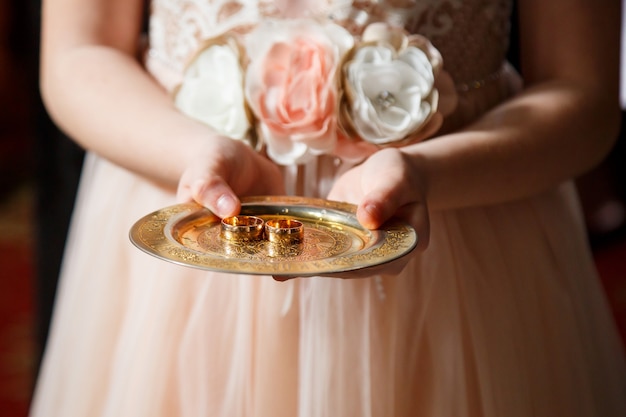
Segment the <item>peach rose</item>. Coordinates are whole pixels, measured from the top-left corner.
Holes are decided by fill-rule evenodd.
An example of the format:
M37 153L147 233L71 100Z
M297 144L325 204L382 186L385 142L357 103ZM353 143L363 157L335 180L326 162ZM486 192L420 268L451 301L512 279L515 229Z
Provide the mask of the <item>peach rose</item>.
M250 62L246 72L245 92L249 104L258 121L259 132L267 147L267 153L277 163L285 165L304 162L314 155L332 152L336 143L337 111L338 93L336 72L344 54L352 47L353 37L343 28L333 23L321 23L311 19L294 19L290 20L269 20L261 23L247 38L246 48Z

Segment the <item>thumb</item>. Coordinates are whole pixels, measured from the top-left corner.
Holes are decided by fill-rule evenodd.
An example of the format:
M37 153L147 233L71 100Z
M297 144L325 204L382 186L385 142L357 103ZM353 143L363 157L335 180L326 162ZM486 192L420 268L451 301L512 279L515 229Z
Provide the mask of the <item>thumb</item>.
M199 179L193 182L190 187L188 192L191 198L198 203L206 207L216 215L221 218L232 216L238 214L241 208L241 203L239 199L233 191L221 177L214 177L208 180L206 179Z

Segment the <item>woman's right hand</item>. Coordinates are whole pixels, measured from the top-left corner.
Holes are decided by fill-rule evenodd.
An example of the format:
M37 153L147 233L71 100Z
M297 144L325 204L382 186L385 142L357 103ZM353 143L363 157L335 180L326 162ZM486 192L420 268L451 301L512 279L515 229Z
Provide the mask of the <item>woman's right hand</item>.
M194 201L206 207L221 218L238 214L241 207L239 196L254 195L271 195L284 194L284 182L278 166L243 142L220 136L216 136L211 138L207 138L206 145L194 151L179 181L177 195L178 202Z

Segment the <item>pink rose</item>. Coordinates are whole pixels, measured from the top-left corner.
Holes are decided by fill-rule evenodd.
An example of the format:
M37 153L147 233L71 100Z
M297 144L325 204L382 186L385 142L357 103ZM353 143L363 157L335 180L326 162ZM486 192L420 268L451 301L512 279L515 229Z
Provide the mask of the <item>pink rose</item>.
M344 53L352 47L353 38L344 28L332 23L321 23L308 19L272 20L262 22L248 37L246 47L250 61L246 74L246 98L258 122L260 135L267 146L268 155L279 164L300 163L315 155L332 152L336 144L338 93L336 72Z

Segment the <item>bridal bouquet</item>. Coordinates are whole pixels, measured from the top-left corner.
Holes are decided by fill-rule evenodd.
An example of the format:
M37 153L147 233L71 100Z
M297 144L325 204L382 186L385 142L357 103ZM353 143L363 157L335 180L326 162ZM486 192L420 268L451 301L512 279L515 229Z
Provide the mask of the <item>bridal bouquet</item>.
M210 126L218 133L264 148L271 159L282 165L302 163L319 154L333 154L356 162L384 146L398 146L428 138L438 130L443 120L442 108L451 108L450 102L441 107L441 91L454 92L452 81L443 70L441 55L425 37L407 34L404 30L383 22L368 24L357 36L332 20L323 21L307 18L294 19L272 19L263 21L243 38L227 34L206 42L190 62L185 72L183 81L175 93L175 105L184 113Z

